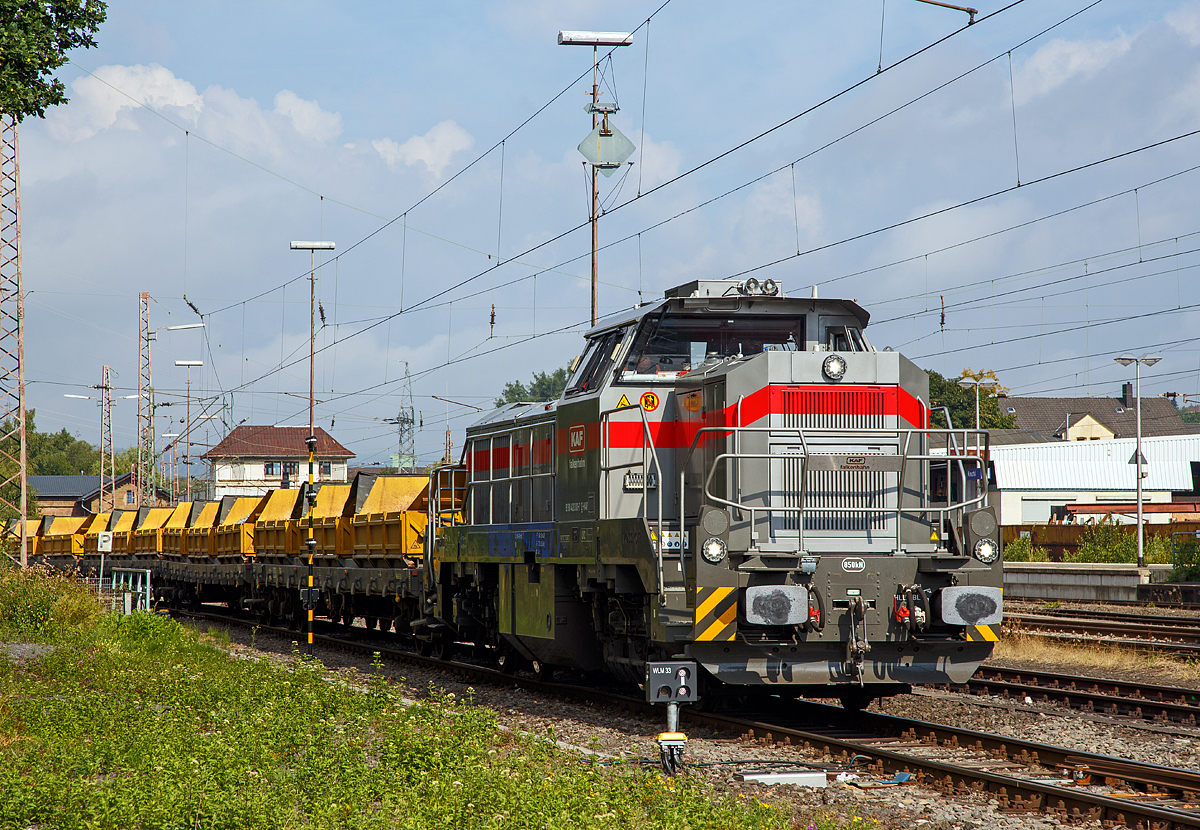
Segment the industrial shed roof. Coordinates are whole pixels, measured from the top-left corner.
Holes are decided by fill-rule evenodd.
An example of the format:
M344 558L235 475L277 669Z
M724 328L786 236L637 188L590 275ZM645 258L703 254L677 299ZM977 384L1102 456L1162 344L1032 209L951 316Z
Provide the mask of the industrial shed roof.
M995 468L997 487L1002 490L1098 490L1131 491L1136 488L1135 469L1129 462L1135 452L1136 438L1046 443L992 447L990 456ZM1143 438L1142 445L1148 475L1143 484L1145 489L1164 491L1191 490L1193 485L1191 462L1200 462L1200 435Z

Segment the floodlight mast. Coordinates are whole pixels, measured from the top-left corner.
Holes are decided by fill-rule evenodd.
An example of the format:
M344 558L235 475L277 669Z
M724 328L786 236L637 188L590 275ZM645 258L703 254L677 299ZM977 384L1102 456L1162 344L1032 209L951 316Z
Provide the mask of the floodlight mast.
M593 78L591 111L594 131L599 125L596 107L598 101L598 47L603 46L617 47L633 45L633 33L577 31L560 31L558 35L558 45L592 46L593 50ZM595 326L598 319L598 221L599 207L598 184L598 167L593 163L591 173L591 301L591 325Z

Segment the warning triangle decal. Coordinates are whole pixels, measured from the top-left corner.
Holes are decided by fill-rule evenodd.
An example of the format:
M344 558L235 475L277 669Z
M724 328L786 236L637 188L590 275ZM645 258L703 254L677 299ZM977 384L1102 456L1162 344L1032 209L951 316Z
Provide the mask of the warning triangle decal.
M617 405L618 408L630 406L631 404L628 397L623 393Z

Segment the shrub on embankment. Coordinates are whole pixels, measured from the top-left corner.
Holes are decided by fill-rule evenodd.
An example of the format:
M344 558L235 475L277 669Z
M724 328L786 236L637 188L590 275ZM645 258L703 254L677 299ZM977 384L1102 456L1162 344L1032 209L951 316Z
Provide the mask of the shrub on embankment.
M415 704L402 701L398 689L378 674L356 688L309 660L236 659L212 638L156 615L103 616L72 581L42 572L0 573L0 626L10 640L20 634L58 643L48 655L19 664L0 651L0 828L55 827L122 828L299 828L788 827L791 811L720 793L698 776L665 779L652 771L624 765L604 766L556 746L547 736L530 737L499 730L492 711L438 692Z

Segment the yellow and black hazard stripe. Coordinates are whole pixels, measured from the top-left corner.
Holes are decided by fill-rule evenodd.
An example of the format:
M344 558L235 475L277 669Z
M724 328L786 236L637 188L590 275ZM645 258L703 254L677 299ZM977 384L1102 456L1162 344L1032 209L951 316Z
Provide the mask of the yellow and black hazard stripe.
M694 641L730 641L736 637L736 626L738 591L735 587L698 587L697 592L695 614Z
M997 642L999 639L999 626L987 625L968 625L966 628L967 641L982 641Z

